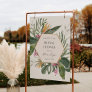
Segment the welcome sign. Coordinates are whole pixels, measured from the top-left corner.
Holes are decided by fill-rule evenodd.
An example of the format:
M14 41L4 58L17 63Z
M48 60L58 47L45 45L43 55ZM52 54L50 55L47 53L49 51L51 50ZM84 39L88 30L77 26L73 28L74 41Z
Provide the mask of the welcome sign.
M62 16L49 16L47 17L37 17L35 18L31 17L30 32L30 78L43 79L53 80L62 81L70 81L70 18L71 17L67 16L65 18Z
M40 59L44 62L53 63L57 63L63 51L63 45L62 45L60 40L57 35L47 34L42 34L38 42L36 48L36 52L37 50L39 57L40 55Z

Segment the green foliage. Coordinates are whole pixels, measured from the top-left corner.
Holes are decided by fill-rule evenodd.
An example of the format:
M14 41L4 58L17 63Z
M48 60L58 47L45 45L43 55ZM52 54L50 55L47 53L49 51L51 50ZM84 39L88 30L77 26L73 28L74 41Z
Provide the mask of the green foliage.
M64 66L60 61L59 63L59 73L63 80L64 78L65 80L65 70Z
M60 62L66 67L64 68L69 68L70 66L70 62L67 58L63 57L62 58L59 62Z
M0 72L0 87L6 87L7 85L8 79L4 74Z
M46 71L49 75L52 71L53 72L58 68L57 65L58 67L57 63L55 66L50 63L43 63L41 66L41 70L42 74L46 74Z
M81 52L75 51L74 56L74 67L82 67L82 65L85 65L89 67L89 71L90 71L90 67L92 67L92 50L90 48L86 48L84 46L81 50ZM72 52L71 54L71 61L72 59ZM71 62L71 67L72 65L72 60Z
M36 44L32 44L30 47L30 54L31 56L34 51Z
M62 46L63 44L64 51L61 56L61 58L66 55L70 53L68 50L67 38L66 40L65 35L64 36L62 32L58 34L60 35L59 36L61 40Z
M41 18L37 20L36 20L36 28L39 33L39 26L37 26L38 25L40 25L41 29L41 34L42 32L44 27L47 22L47 19Z
M38 39L30 36L30 44L36 44L38 40Z
M81 52L79 53L80 52L75 52L74 55L74 67L79 67L81 59ZM72 52L70 58L71 62L70 66L72 67Z
M84 50L81 54L81 60L84 61L84 64L89 67L89 71L90 71L90 67L92 67L92 50Z
M62 58L62 59L58 61L61 63L65 66L65 70L68 72L70 72L70 62L67 58L63 57Z
M36 35L41 34L42 34L42 31L44 27L47 22L47 19L42 18L38 18L38 20L37 18L34 24L31 24L30 32L33 37L36 37Z
M49 74L51 70L51 68L49 64L44 66L43 66L41 70L42 74L46 74L46 70L47 72L49 67L50 67L50 71L47 73Z
M51 29L47 30L44 34L52 34L58 30L61 26L56 26Z

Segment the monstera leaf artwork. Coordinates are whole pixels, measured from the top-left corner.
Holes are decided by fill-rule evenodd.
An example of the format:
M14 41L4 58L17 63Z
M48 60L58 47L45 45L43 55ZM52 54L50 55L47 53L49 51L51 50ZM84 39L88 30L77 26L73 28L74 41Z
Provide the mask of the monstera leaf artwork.
M30 62L31 66L30 71L30 77L33 78L43 79L56 80L63 81L61 80L66 80L66 74L68 75L70 71L70 51L69 44L70 46L69 35L70 37L69 30L70 32L69 28L70 28L68 23L64 24L60 22L58 23L58 21L60 21L61 20L53 21L55 22L57 22L57 23L54 24L53 22L52 20L52 24L50 24L52 19L53 20L57 18L57 17L51 17L47 18L43 17L42 18L38 17L39 18L34 19L36 20L32 19L31 22L32 22L30 28ZM67 27L66 24L68 25L68 29L65 27ZM69 20L69 16L67 19ZM38 77L35 75L39 75ZM64 20L63 17L62 19ZM50 23L49 21L50 19ZM65 21L67 21L66 19Z

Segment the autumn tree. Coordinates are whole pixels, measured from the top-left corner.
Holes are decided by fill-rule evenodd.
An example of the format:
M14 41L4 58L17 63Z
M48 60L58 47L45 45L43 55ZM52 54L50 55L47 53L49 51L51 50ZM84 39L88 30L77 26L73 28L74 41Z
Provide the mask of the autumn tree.
M26 26L23 26L18 29L19 40L21 41L25 41L26 39ZM27 38L29 42L29 40L30 36L29 38L30 34L30 24L28 24L27 27Z
M0 44L2 42L3 38L4 37L0 37Z
M87 43L92 44L92 4L88 5L82 9L81 14L83 20L83 24L85 29L85 33L87 41Z
M11 41L16 42L19 40L19 36L17 31L12 31L11 34L12 36Z
M81 54L81 61L83 61L85 65L89 67L89 72L90 70L90 69L92 66L92 50L90 49L84 49L82 53Z
M24 34L25 36L25 26L23 26L18 29L19 40L22 41L23 39Z
M25 42L26 40L26 26L23 26L18 29L19 30L13 31L9 30L4 33L4 37L7 41L14 42ZM30 24L28 24L27 27L27 38L29 42L30 36Z
M4 36L5 40L10 41L12 37L11 32L11 30L7 30L9 31L4 32Z
M75 40L79 43L83 43L88 44L86 43L91 44L92 42L91 38L92 40L92 4L91 4L89 5L88 5L81 10L80 12L76 10L75 13ZM71 18L71 23L73 26L73 18Z

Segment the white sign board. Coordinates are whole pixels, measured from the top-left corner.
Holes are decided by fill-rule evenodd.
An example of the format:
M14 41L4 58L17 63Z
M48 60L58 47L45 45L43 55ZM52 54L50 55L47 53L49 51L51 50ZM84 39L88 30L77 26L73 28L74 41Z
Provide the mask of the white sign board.
M65 18L62 16L46 16L44 17L31 17L30 22L31 20L30 27L30 78L43 79L49 80L66 81L70 81L70 18L71 17L67 16Z

